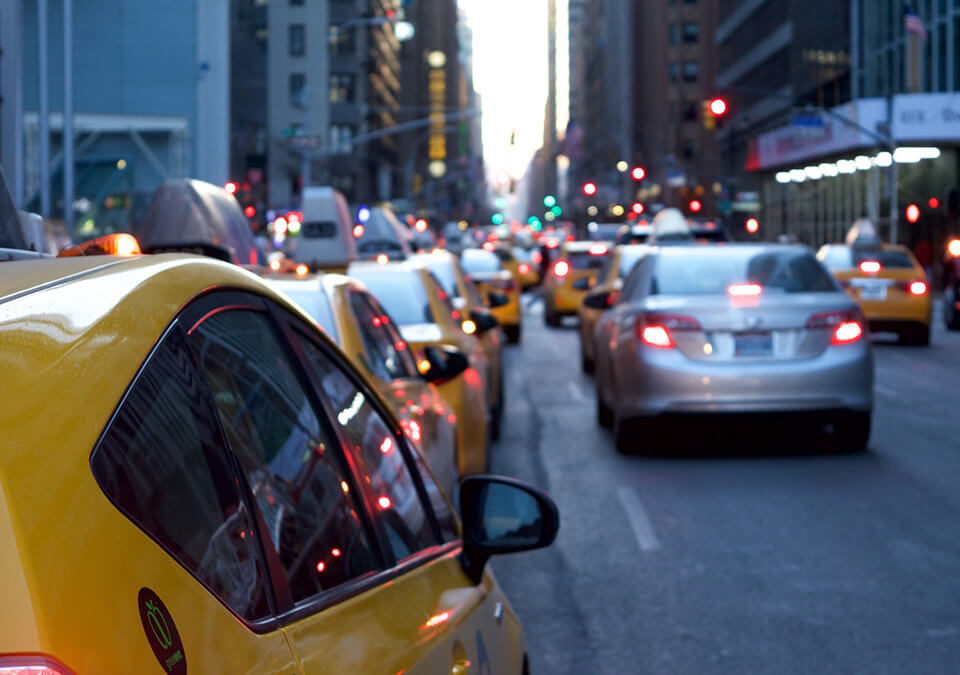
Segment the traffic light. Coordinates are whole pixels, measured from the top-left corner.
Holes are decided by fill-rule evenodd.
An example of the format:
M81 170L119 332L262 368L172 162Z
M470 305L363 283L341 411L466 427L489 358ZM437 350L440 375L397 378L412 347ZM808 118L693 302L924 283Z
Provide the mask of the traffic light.
M905 211L906 219L909 223L914 224L919 220L920 214L920 209L918 205L911 203L906 207Z
M689 211L696 213L702 210L702 203L698 200L694 199L689 202Z
M492 217L492 223L496 225L499 225L503 223L504 219L503 215L500 213L494 213Z
M543 204L545 208L553 208L556 204L556 198L552 195L546 195L543 200Z
M725 100L721 98L714 98L702 102L702 115L704 128L709 131L715 130L720 124L728 109L728 106Z
M646 173L644 168L640 166L637 166L632 169L631 173L631 177L636 181L642 181L645 177Z
M644 211L644 205L640 202L634 202L631 207L631 212L636 215L641 215Z
M584 184L582 189L584 194L587 196L594 196L597 192L597 185L592 182L588 182Z
M759 223L758 219L754 217L751 217L746 220L745 224L745 228L748 233L752 234L756 234L759 230Z
M936 209L938 208L940 204L939 200L935 197L931 197L928 201L928 204L931 209Z
M253 218L256 214L256 209L253 205L249 205L244 208L244 213L247 218Z

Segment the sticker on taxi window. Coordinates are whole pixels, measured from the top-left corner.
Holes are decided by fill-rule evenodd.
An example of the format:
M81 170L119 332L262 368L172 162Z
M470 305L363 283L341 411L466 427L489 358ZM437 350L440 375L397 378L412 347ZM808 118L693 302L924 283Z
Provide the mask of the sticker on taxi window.
M153 651L158 661L165 672L171 675L187 675L187 665L182 642L173 620L167 608L154 591L143 586L138 593L138 606L143 629Z

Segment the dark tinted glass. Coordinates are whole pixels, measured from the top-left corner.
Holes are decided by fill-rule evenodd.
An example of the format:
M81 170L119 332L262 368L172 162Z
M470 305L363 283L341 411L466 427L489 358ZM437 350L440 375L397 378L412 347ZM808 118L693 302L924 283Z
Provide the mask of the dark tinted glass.
M345 431L357 469L361 488L366 489L377 510L375 515L385 533L394 556L400 560L438 543L412 474L403 456L398 439L387 422L377 411L366 393L357 388L351 379L313 344L305 339L301 342L307 358L337 413L337 420Z
M597 269L601 269L604 265L609 255L610 254L594 255L587 252L577 252L568 255L569 264L572 269L584 270L588 269L592 270Z
M886 268L909 269L914 267L913 261L905 252L896 250L885 250L873 251L852 249L854 267L859 267L860 263L864 261L876 261L880 262L882 268Z
M332 587L375 570L378 566L349 492L348 481L337 460L337 439L328 435L295 374L265 314L237 310L213 315L192 333L230 445L240 461L266 525L268 536L284 568L294 601L304 600Z
M401 325L435 323L428 296L418 275L413 271L392 274L369 273L359 268L349 270L350 274L362 281L376 298L387 310L392 318Z
M336 223L330 222L307 222L302 224L301 231L301 236L308 238L332 238L336 237L338 230Z
M360 292L355 291L350 294L350 306L355 317L364 347L366 366L383 381L390 382L396 379L413 377L416 373L415 365L409 360L406 343L399 337L392 339L388 329L393 323L385 312L376 310L368 301L366 295Z
M494 253L501 262L508 262L513 259L513 255L510 251L503 249L498 248L494 250Z
M181 334L175 329L161 344L140 373L91 460L93 473L104 492L126 515L170 552L176 559L244 619L255 620L268 616L265 576L256 552L253 521L241 498L238 484L217 426L216 415L210 395L196 372Z
M820 263L809 252L792 250L767 250L725 248L721 251L699 251L694 247L686 247L681 254L660 254L654 269L651 292L666 295L725 294L732 283L756 283L762 285L765 291L774 290L788 292L828 292L837 290L836 284Z

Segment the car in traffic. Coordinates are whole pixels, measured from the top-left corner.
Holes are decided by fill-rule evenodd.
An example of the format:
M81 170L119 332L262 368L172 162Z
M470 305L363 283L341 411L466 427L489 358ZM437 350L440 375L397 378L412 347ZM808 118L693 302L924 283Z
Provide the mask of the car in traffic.
M947 329L953 331L960 330L960 238L951 238L945 248L943 261L944 275L943 284L944 318Z
M460 489L461 528L449 501L381 396L310 317L255 276L237 266L196 256L166 254L134 257L80 256L63 259L26 259L0 263L0 321L6 338L0 348L4 369L2 412L5 450L0 455L0 597L0 672L57 675L76 673L224 672L286 675L317 672L434 673L474 667L491 672L527 673L528 665L521 624L485 563L491 554L546 546L557 532L558 512L546 494L516 481L487 476L465 478Z
M285 250L288 258L296 263L305 264L312 271L322 270L342 273L350 262L358 258L355 226L345 198L338 190L328 186L309 186L303 190L302 221L298 235L286 239Z
M465 273L488 299L488 303L493 314L499 322L509 342L518 343L521 338L522 324L521 291L520 285L514 273L505 267L502 258L496 252L485 249L467 248L460 255L461 265ZM507 301L501 304L497 295L505 297Z
M491 316L487 324L478 319L466 319L450 302L437 281L424 265L415 263L381 263L358 262L349 266L348 275L360 280L386 310L399 329L402 339L432 364L430 368L449 376L435 382L441 395L454 410L453 414L457 423L458 473L462 476L487 471L492 420L500 413L496 409L497 401L491 385L491 363L476 334L496 329L497 323Z
M418 361L387 312L359 281L338 274L322 274L309 277L278 278L268 275L265 280L270 287L286 296L302 307L340 347L389 405L407 436L426 459L438 482L448 495L455 495L459 481L456 426L455 419L449 415L453 410L442 397L433 382L452 375L432 368L429 361Z
M551 265L544 278L541 291L544 307L544 320L546 325L554 327L559 326L563 316L574 316L580 307L582 299L594 282L610 254L610 246L603 242L573 241L563 243L560 247L560 254Z
M867 234L854 238L850 243L825 245L818 250L817 257L859 305L869 323L872 332L891 332L897 334L900 342L908 345L925 346L929 344L932 318L932 302L928 279L925 271L907 247L883 243L875 235Z
M592 373L595 365L594 346L594 335L597 323L603 312L612 307L622 286L623 279L627 276L634 266L652 248L642 245L619 245L614 247L597 275L596 280L589 292L585 295L577 312L578 318L578 332L580 343L581 367L584 373Z
M823 432L825 442L839 450L856 452L867 448L873 404L873 356L864 314L805 246L738 244L721 246L675 245L659 247L644 256L627 276L614 306L600 317L595 336L597 423L613 427L618 452L660 448L678 436L683 426L721 415L747 414L752 425L767 415L787 415L808 420L810 427Z
M381 256L385 256L390 260L403 260L413 253L413 237L410 229L400 222L390 208L379 206L367 209L365 220L353 227L359 259L366 260L376 259Z
M542 260L542 255L538 249L533 247L513 246L513 252L514 256L518 263L517 268L518 277L521 287L525 291L538 285L541 279L540 268Z

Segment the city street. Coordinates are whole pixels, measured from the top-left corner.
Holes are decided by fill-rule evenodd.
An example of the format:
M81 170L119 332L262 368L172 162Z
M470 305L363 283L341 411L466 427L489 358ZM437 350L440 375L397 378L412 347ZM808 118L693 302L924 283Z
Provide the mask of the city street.
M491 471L530 481L549 490L561 509L561 528L555 546L526 555L497 558L492 564L525 628L533 673L932 673L957 672L960 661L960 543L954 535L960 514L960 418L956 414L956 388L960 380L960 333L947 333L937 317L929 349L877 344L874 427L868 453L852 456L827 455L812 448L782 450L775 433L750 448L702 448L702 452L679 458L617 455L610 432L595 425L593 379L581 373L575 318L558 330L543 327L541 301L527 295L523 343L509 350L506 366L509 396L503 437L493 450Z

